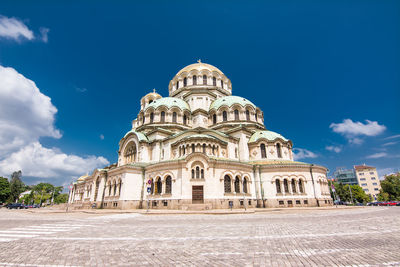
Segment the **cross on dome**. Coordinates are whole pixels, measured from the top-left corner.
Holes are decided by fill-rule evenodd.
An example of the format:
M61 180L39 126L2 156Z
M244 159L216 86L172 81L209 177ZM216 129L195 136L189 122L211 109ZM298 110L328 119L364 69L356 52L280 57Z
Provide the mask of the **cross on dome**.
M202 59L198 59L197 63L198 61L198 63L202 63L201 60Z

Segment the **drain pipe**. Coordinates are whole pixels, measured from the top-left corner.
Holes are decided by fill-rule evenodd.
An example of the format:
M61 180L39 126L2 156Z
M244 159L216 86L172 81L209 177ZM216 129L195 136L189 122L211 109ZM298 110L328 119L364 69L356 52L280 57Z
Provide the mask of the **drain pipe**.
M142 184L141 195L139 205L139 209L142 209L143 207L144 190L145 184L146 183L145 178L145 169L146 168L142 167Z
M261 166L259 166L259 177L261 192L262 204L263 208L265 208L264 193L263 184L261 173Z
M312 168L314 165L315 164L310 164L310 171L312 182L314 194L314 196L317 202L317 206L319 207L320 206L319 201L317 198L316 194L315 185L314 179L313 177Z

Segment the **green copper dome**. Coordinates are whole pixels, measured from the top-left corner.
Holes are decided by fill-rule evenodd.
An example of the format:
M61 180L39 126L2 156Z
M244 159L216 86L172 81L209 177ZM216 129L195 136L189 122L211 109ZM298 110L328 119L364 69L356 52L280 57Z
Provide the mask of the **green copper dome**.
M137 132L133 130L131 130L125 134L124 138L125 138L131 133L135 134L137 137L139 142L142 141L148 142L149 141L146 135L140 132Z
M250 101L242 97L236 96L224 96L226 97L219 98L214 101L210 106L209 110L211 111L211 110L220 108L221 106L225 106L225 105L229 107L233 106L234 104L238 104L244 107L248 105L253 106L251 107L256 108L256 106Z
M146 110L151 107L152 107L155 109L156 109L161 106L165 106L169 108L176 107L177 107L183 111L183 110L187 110L190 111L190 107L189 107L188 103L181 99L173 97L162 97L164 98L157 99L150 103L146 108Z
M281 139L284 141L288 141L288 139L277 133L271 131L265 130L261 131L258 131L253 134L249 140L248 143L256 142L260 139L265 139L269 141L273 141L277 139Z

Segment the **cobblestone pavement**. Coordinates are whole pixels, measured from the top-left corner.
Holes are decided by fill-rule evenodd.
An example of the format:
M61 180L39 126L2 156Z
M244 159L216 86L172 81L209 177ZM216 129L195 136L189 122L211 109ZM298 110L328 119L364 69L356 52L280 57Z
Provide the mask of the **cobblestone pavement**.
M368 207L357 209L315 210L288 210L250 214L216 215L187 214L175 215L148 215L133 213L99 215L95 214L73 213L64 214L50 213L43 214L21 211L0 209L0 266L175 266L358 266L400 266L400 207Z

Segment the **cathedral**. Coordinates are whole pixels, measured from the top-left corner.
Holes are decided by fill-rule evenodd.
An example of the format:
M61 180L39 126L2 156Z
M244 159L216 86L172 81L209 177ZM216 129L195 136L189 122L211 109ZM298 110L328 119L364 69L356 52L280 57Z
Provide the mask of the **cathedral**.
M143 97L140 102L140 110L136 118L132 122L132 127L119 142L118 162L78 178L70 190L69 201L71 206L78 209L90 207L124 209L178 209L182 210L199 209L289 207L327 206L332 204L327 178L327 168L318 165L294 161L291 141L278 133L268 130L264 124L264 115L261 109L248 99L232 95L232 84L222 71L215 67L200 61L197 63L186 66L177 73L169 83L169 97L163 97L154 90Z

